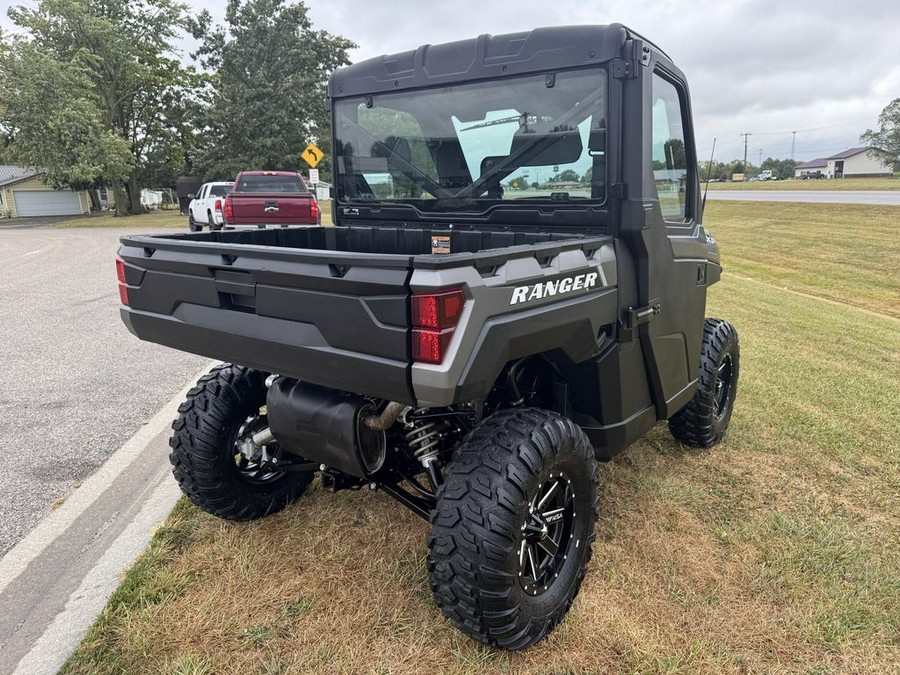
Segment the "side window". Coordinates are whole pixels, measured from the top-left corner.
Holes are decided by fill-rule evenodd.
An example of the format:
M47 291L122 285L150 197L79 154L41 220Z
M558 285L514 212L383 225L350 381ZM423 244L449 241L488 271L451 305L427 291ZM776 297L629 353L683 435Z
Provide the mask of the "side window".
M692 185L686 153L681 103L679 93L674 85L657 73L654 73L652 85L652 168L662 214L666 221L683 223L686 219L686 196Z

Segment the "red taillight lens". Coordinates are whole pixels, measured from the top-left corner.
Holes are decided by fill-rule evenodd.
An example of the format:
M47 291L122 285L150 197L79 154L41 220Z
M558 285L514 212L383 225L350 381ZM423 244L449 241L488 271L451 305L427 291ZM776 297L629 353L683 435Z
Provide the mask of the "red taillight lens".
M220 212L222 211L222 200L220 199L216 199L214 206L215 211Z
M226 222L233 218L233 205L232 200L229 195L225 200L224 205L223 220Z
M315 199L312 199L310 206L310 217L314 219L318 222L320 215L319 205Z
M447 291L432 293L416 293L411 296L411 317L413 326L412 337L412 354L414 361L433 364L440 364L444 357L462 313L466 300L462 290L455 289Z
M441 332L413 329L412 353L413 361L435 364L440 364L443 360L453 334L453 329Z
M117 275L120 300L123 305L129 305L127 285L126 284L125 270L124 261L120 258L116 258L116 271Z
M465 301L465 297L461 290L453 290L439 293L413 294L411 301L412 322L414 327L440 331L449 328L455 327L460 317Z

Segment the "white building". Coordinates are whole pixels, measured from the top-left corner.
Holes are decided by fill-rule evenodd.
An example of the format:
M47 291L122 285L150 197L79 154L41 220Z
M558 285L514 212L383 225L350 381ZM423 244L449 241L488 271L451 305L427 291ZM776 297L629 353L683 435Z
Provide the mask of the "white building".
M871 156L867 147L858 147L849 149L827 158L827 166L824 172L827 178L858 177L879 177L892 175L892 168L890 164L877 157Z

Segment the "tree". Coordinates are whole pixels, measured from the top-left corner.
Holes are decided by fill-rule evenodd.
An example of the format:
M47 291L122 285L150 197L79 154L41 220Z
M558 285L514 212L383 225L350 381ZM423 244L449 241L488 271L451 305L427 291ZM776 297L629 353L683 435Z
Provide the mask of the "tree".
M16 7L8 13L25 37L6 40L2 53L4 75L11 74L0 89L1 123L11 142L7 152L18 161L47 169L52 180L65 186L87 181L113 184L118 214L140 212L141 171L147 169L148 159L160 156L159 150L178 134L172 123L196 76L177 60L171 43L186 17L186 7L174 0L41 0L36 8ZM35 92L52 99L49 106Z
M84 54L78 54L70 63L61 63L31 43L14 36L0 45L0 119L5 139L3 155L8 161L39 167L45 171L44 178L52 187L90 188L105 180L125 180L134 168L126 139L116 134L105 124L96 93L92 87Z
M575 170L568 169L561 172L556 178L556 182L567 183L575 183L579 182L579 176Z
M349 63L347 51L355 46L352 42L324 31L314 31L304 2L292 4L284 0L228 0L224 26L212 26L208 12L201 12L193 28L194 36L203 41L196 55L205 68L216 71L214 83L215 94L210 100L203 143L197 152L197 163L209 178L229 178L244 169L297 170L307 167L299 155L308 143L313 141L325 152L326 158L320 166L325 178L330 177L330 118L323 105L327 78L335 68Z
M900 160L900 98L896 98L884 108L879 117L879 127L878 131L869 129L859 139L870 148L870 154L874 154L878 158L895 166Z

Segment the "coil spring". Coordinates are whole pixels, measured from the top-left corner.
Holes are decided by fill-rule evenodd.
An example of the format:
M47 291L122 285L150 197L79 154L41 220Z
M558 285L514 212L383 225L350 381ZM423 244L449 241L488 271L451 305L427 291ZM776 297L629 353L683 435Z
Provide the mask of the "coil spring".
M441 428L438 422L422 420L412 422L412 427L405 435L405 439L417 460L424 465L428 462L437 458L439 453L440 436Z

